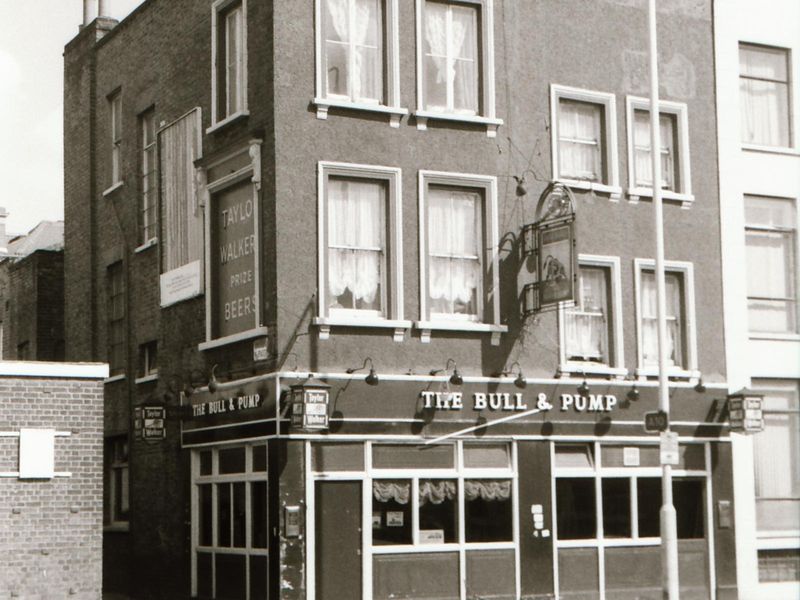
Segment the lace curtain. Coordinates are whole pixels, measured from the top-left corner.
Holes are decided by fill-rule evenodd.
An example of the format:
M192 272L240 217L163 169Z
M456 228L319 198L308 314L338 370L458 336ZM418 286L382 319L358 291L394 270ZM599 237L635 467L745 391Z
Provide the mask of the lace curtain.
M652 187L651 141L650 130L650 115L649 110L634 110L635 176L637 186ZM673 118L669 115L660 114L661 170L661 187L670 190L674 189L674 153L673 130Z
M163 273L201 259L203 252L203 213L198 201L195 185L195 171L194 162L199 156L200 111L196 109L160 132L158 137L161 173L162 229L162 247Z
M771 146L789 146L789 94L787 72L787 57L784 51L766 48L740 47L739 57L740 63L740 114L742 142Z
M502 501L509 500L511 496L511 481L505 480L465 480L464 484L465 498L468 501L479 499L486 501Z
M381 101L383 86L382 76L383 70L381 48L382 33L381 0L326 0L328 23L326 34L328 92L347 96L356 101Z
M429 295L435 312L456 312L454 303L460 303L467 314L476 314L477 308L476 303L480 277L480 262L481 220L478 213L480 202L478 193L429 189L428 197L429 287Z
M373 495L375 499L381 502L388 502L393 501L402 505L408 504L410 499L411 481L385 481L373 480Z
M465 500L470 501L478 499L486 501L501 501L511 499L511 480L464 480L464 486ZM447 500L454 500L457 496L457 482L453 480L420 480L419 485L419 505L423 506L428 503L437 505ZM375 499L381 502L393 501L402 505L408 504L410 499L411 481L387 481L373 480L373 495Z
M426 108L434 110L450 110L474 115L478 111L477 40L477 9L470 7L450 5L436 2L427 2L425 8L425 39L428 46L426 54L426 70L432 71L427 74Z
M328 187L328 224L329 248L328 285L330 297L329 306L339 307L339 297L348 289L355 300L370 305L376 302L381 280L383 251L384 209L384 187L376 183L330 179Z
M601 108L598 104L561 99L559 103L559 144L560 176L576 179L598 181L602 180L601 143Z
M644 272L641 277L642 289L641 295L642 327L642 350L644 363L648 365L658 364L657 302L655 277L653 273ZM666 345L667 355L667 365L679 364L678 350L680 342L681 317L680 310L680 282L676 276L668 273L665 278L666 282L666 291L667 341Z
M569 358L591 359L600 361L606 360L608 311L606 278L603 270L598 268L591 269L583 268L580 272L581 297L578 308L567 312L565 321L567 352Z

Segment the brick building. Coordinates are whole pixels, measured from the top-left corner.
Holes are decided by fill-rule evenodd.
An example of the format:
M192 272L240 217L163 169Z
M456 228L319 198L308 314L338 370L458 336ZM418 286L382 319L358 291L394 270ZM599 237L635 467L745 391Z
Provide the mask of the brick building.
M112 373L105 385L107 463L129 469L131 486L106 493L105 588L144 598L470 598L493 593L497 598L660 597L658 437L642 430L643 413L655 410L653 234L647 92L647 15L642 5L624 0L515 2L507 0L254 2L246 0L148 0L121 22L103 17L85 25L65 49L66 321L68 359L107 359ZM679 521L682 598L736 598L731 444L720 410L727 392L723 323L711 0L664 4L659 13L665 213L672 419L681 439L674 491ZM551 206L566 207L561 232L574 208L575 252L552 236L551 271L562 292L577 292L576 303L537 313L531 298L547 301L544 285L533 287L536 262L525 242Z
M0 253L0 359L21 360L64 361L64 289L63 222L43 221L27 234L9 237L4 255Z
M17 362L0 361L0 532L0 592L4 597L25 600L64 598L95 600L101 595L102 525L102 500L103 380L108 373L106 365Z

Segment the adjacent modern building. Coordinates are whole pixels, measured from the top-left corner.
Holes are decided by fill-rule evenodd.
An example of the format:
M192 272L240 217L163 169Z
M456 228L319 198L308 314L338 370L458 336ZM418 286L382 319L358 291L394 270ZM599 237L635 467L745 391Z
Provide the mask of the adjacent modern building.
M800 143L798 136L800 108L800 6L791 0L762 3L743 0L721 0L715 3L715 36L717 68L717 94L725 312L726 354L731 391L748 386L764 396L765 432L751 436L733 435L737 528L737 565L742 598L795 599L800 595L800 330L798 326L798 202L800 198Z
M106 365L8 361L0 361L0 529L0 592L6 598L74 598L78 600L95 600L102 595L102 541L103 381L108 372Z
M3 242L4 227L0 223L0 360L64 361L64 223L60 221L42 221L27 234L7 236L5 246ZM0 221L5 216L0 213Z
M733 450L724 408L729 388L724 328L717 141L714 17L711 1L664 3L659 12L662 147L652 149L648 130L647 12L628 0L518 2L509 0L314 0L269 3L250 0L147 0L121 23L103 16L85 25L65 49L66 353L69 360L108 360L111 374L105 382L105 589L143 598L382 600L393 598L660 598L660 461L674 462L682 598L738 597ZM661 156L666 240L670 395L675 445L660 447L658 434L644 431L644 415L658 408L651 152Z

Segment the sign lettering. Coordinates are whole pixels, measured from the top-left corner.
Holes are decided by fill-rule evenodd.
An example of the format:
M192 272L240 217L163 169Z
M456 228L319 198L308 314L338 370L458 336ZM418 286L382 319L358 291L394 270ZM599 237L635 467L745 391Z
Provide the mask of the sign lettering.
M472 410L477 411L504 412L523 412L535 408L541 411L547 411L553 408L546 394L540 392L536 397L536 403L529 403L523 393L510 393L494 392L490 393L476 392L472 394ZM617 405L618 401L615 395L591 394L587 396L568 394L561 394L559 407L562 412L570 411L581 412L612 412ZM430 409L448 411L464 410L464 398L462 392L441 392L425 390L419 393L425 409Z

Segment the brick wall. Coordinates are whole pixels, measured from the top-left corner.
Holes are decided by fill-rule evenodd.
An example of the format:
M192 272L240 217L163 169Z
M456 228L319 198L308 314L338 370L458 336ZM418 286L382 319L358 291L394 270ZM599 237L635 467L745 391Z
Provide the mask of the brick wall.
M71 477L59 477L49 480L21 480L15 477L0 477L0 597L30 600L47 600L59 598L99 599L101 587L103 452L102 420L103 392L101 380L5 376L0 362L0 433L19 432L20 428L50 428L60 432L70 432L70 437L55 437L55 472L71 472ZM18 437L0 437L0 472L18 471Z

